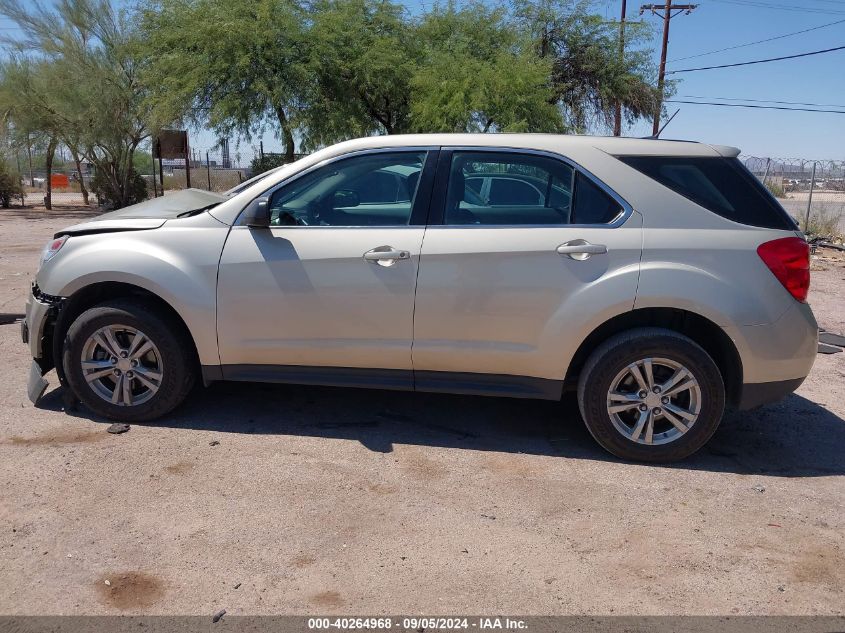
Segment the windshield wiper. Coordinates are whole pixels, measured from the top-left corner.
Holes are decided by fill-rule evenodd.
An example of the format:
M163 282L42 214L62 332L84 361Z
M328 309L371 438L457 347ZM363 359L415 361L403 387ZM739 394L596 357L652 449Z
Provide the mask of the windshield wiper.
M216 202L197 209L187 211L177 214L176 218L180 218L191 217L197 215L206 211L220 204L220 202Z

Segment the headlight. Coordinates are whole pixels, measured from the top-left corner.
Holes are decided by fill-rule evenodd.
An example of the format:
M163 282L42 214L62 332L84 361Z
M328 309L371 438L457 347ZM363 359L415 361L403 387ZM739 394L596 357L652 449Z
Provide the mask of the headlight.
M42 266L56 255L68 239L69 235L63 235L50 241L44 248L42 252L39 267Z

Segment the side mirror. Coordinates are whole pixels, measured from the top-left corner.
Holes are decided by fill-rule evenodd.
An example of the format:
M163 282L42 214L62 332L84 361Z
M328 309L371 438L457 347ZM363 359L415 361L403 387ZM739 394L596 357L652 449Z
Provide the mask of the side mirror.
M338 190L334 192L332 200L332 208L338 208L355 207L360 205L360 196L356 191L350 190Z
M245 210L244 223L251 228L268 228L270 225L270 210L269 199L266 197L261 197L252 201Z

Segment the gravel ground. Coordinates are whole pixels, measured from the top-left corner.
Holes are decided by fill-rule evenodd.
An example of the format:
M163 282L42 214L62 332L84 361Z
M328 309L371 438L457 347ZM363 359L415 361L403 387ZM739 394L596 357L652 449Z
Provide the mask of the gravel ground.
M0 614L212 614L225 607L229 614L307 613L410 614L503 613L550 614L845 614L845 354L820 355L808 381L785 401L750 413L730 414L708 447L680 466L625 464L602 453L585 431L573 405L501 399L225 383L198 392L174 414L151 425L134 425L126 435L107 435L107 422L81 410L64 413L55 380L37 409L28 402L24 390L30 360L12 315L21 312L40 249L55 229L80 221L90 210L0 211L0 422ZM823 328L845 332L845 257L818 258L810 301Z

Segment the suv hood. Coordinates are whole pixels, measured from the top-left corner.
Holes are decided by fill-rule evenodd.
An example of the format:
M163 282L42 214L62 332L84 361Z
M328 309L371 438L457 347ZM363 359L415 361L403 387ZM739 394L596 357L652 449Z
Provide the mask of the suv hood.
M176 218L185 213L197 211L222 202L228 198L220 194L197 189L186 189L149 200L98 216L88 221L65 228L55 234L55 238L65 235L75 235L108 232L152 229L159 228L168 220Z

